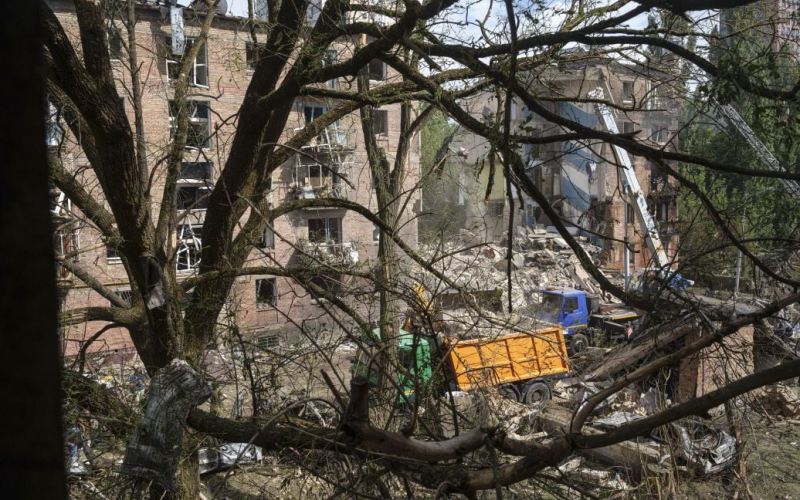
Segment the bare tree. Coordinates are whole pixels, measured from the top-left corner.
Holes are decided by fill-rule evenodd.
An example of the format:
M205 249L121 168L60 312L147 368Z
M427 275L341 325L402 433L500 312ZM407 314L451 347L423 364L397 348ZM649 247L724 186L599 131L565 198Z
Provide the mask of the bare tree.
M609 432L589 433L585 426L591 410L616 393L799 301L797 276L786 276L750 248L679 165L757 179L798 181L800 174L741 165L661 146L635 133L603 131L552 111L559 102L596 104L598 99L560 89L550 78L553 67L588 64L609 65L632 59L643 72L663 74L669 87L683 91L698 80L713 93L725 84L779 104L797 101L797 85L765 86L742 66L734 70L679 42L691 36L713 38L698 25L632 29L625 23L658 7L684 12L682 5L639 2L631 8L577 1L559 14L559 24L543 22L552 11L525 12L508 1L496 24L471 20L455 0L355 4L331 0L322 7L310 2L268 2L268 19L245 21L255 58L241 105L202 140L215 141L214 153L222 167L209 195L202 227L202 260L189 277L175 271L181 250L173 237L189 216L177 196L187 146L197 142L198 99L226 99L209 95L214 85L197 85L198 61L214 40L217 1L195 2L191 20L192 40L170 71L171 142L151 145L143 96L151 89L146 45L137 29L145 8L134 2L73 1L78 33L70 32L59 3L41 2L49 92L70 132L50 161L52 180L76 208L75 216L118 254L132 291L128 300L76 259L82 251L65 252L60 263L109 304L63 310L62 321L73 326L99 320L126 328L153 383L143 419L128 449L164 449L166 468L150 467L153 496L174 489L176 498L196 498L200 489L196 452L204 437L253 444L285 455L333 485L334 494L391 496L390 487L474 495L481 490L496 490L529 479L577 451L614 445L690 415L699 415L761 386L800 375L800 361L794 360L730 382L700 398L678 404ZM616 146L647 161L674 185L691 192L719 232L779 288L772 302L755 312L704 324L704 335L678 349L665 350L590 399L576 411L567 432L544 441L511 437L501 427L460 424L455 407L443 407L430 420L453 416L458 434L447 439L415 411L409 423L396 413L397 373L416 378L400 361L394 335L402 323L401 302L414 303L413 287L422 277L459 293L467 308L499 329L512 328L508 319L484 314L473 294L442 267L448 250L426 254L410 244L402 231L419 187L408 159L417 133L433 110L444 111L464 129L488 141L490 178L502 169L505 195L513 213L518 191L535 200L587 272L607 292L662 321L664 308L678 315L705 307L692 297L654 297L627 290L607 278L568 229L569 224L527 171L520 147L571 141L599 151ZM282 365L302 364L309 378L320 378L327 394L262 411L258 387L264 383L252 346L235 321L237 278L258 275L282 276L319 299L320 310L347 340L363 348L377 326L385 342L381 345L383 401L391 410L377 412L368 380L356 376L348 385L332 351L308 325L295 324L312 348L281 360ZM375 200L328 197L292 198L273 204L273 181L309 142L358 111ZM376 225L378 255L371 268L331 262L281 236L278 221L307 208L343 209ZM231 363L251 400L252 420L228 418L196 408L214 392L190 367L201 368L210 346L224 340L243 357ZM136 417L138 411L69 370L70 397L94 416L115 415L107 429L127 440ZM374 136L375 110L384 104L400 107L399 139L393 162ZM296 98L334 98L335 104L287 137ZM302 255L302 266L283 265L269 253L255 250L267 229ZM516 101L556 128L547 135L511 129L511 107ZM336 423L312 424L288 416L298 407L310 408L310 399L334 410ZM501 97L494 116L479 118L465 104L465 99L488 91ZM371 87L368 66L376 60L387 64L400 78ZM322 456L331 464L347 462L351 485L309 464ZM122 71L109 53L109 20L121 24ZM508 219L507 313L512 313L513 219ZM603 102L623 113L649 112L647 100L628 103ZM69 164L68 147L78 148L89 164L78 168ZM347 278L347 290L323 285L331 274ZM186 399L161 399L154 386L174 395L180 386ZM474 22L479 34L474 40L459 31ZM331 46L347 57L323 63ZM704 10L745 2L704 2ZM796 259L796 232L787 242L791 259ZM346 89L324 87L331 79L348 83ZM327 363L333 376L319 374L318 363ZM179 457L170 445L183 433ZM570 51L569 44L584 44L590 50ZM638 47L659 49L658 59ZM319 171L332 168L315 158ZM433 317L423 318L435 331ZM180 429L185 419L192 431Z

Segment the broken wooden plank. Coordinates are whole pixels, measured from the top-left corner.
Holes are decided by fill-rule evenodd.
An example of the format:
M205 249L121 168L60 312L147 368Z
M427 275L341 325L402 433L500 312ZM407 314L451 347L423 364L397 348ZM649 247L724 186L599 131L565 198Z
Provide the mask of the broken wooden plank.
M590 381L602 380L614 377L619 372L628 370L644 358L659 350L664 349L675 341L700 328L700 320L694 315L669 324L660 326L631 342L617 346L599 361L587 370L587 375L585 380Z

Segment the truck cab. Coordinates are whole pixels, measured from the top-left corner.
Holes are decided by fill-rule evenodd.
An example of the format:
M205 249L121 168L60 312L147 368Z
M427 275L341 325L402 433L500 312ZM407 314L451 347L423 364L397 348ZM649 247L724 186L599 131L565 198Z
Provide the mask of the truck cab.
M630 339L633 332L633 322L639 319L640 315L632 309L624 306L614 305L601 307L599 297L586 295L585 291L572 288L561 288L550 287L536 291L542 294L542 302L535 307L535 317L540 321L559 325L563 328L570 354L577 354L592 344L595 333L600 332L606 332L609 339L615 340Z
M570 288L557 289L553 288L542 290L542 301L535 315L537 319L546 322L561 325L566 335L574 334L578 330L586 328L591 312L591 299L587 306L587 296L584 291Z

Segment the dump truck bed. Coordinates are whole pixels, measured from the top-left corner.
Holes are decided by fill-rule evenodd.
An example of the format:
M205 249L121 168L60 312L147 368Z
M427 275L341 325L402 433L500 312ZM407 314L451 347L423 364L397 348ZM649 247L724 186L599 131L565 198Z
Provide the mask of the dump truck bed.
M491 338L459 341L448 337L444 345L450 366L459 390L469 390L479 387L485 387L517 382L538 378L567 374L569 370L563 332L559 326L526 333L515 333Z

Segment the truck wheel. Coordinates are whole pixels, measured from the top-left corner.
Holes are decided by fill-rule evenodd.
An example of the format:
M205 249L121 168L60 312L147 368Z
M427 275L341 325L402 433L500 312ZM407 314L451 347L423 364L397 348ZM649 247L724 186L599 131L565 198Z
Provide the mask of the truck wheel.
M519 388L512 384L507 384L500 387L500 393L509 399L519 402L522 396L520 392Z
M551 391L547 384L543 382L533 382L525 387L523 394L523 403L541 408L545 406L551 400Z
M573 334L570 343L570 347L571 355L577 354L583 351L588 348L590 343L588 339L585 335L581 334Z

